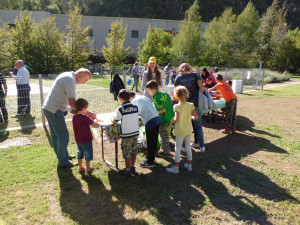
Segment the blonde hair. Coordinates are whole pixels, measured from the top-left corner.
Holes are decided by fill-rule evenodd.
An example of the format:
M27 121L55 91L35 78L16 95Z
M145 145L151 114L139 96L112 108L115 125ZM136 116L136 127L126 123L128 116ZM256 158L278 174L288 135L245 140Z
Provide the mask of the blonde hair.
M77 70L77 72L76 70L74 74L83 74L88 75L91 80L92 76L91 73L88 69L84 68L81 68Z
M179 86L176 87L174 91L175 95L175 97L179 99L180 102L186 102L187 98L189 97L189 93L186 87L184 86L179 85Z
M179 67L179 73L182 74L190 73L195 72L195 71L190 64L186 63L182 63Z

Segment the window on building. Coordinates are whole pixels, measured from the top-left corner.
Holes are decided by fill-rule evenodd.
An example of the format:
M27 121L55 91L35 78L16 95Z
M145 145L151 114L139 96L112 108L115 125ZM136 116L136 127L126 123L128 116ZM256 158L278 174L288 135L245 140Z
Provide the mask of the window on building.
M138 30L132 30L131 34L131 38L139 38L139 35Z
M89 36L92 37L93 37L93 29L90 28L89 31Z

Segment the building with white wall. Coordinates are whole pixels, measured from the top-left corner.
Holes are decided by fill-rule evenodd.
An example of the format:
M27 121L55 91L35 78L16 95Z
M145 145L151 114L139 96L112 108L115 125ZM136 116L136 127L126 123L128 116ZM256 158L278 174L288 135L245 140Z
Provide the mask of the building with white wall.
M127 33L125 42L125 46L129 46L132 48L137 48L139 42L146 38L146 36L149 24L151 24L151 27L156 27L164 30L174 35L178 32L178 26L180 21L174 20L153 19L143 18L129 18L113 17L91 16L82 16L82 27L90 27L90 36L94 41L94 48L101 49L103 45L106 45L106 41L105 39L108 35L112 23L118 19L122 19L124 27L127 26ZM28 11L32 16L35 22L40 22L44 18L51 16L55 16L57 25L61 32L66 31L66 26L68 22L68 15L62 14L50 14L49 12L35 11ZM15 21L22 11L16 10L0 10L0 21L8 23L10 26L14 26ZM208 23L203 23L203 29L207 26Z

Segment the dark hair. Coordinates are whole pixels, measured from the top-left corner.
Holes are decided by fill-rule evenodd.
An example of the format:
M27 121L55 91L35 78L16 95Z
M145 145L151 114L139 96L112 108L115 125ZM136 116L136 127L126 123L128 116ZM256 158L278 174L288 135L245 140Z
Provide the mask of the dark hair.
M130 96L128 91L125 89L121 89L118 94L118 97L124 100L125 101L129 101Z
M208 77L207 80L208 81L212 81L212 77Z
M136 94L135 93L134 91L128 91L129 93L130 99L131 97L134 98Z
M216 74L219 70L218 67L215 67L214 70Z
M154 90L158 90L158 85L156 81L152 80L151 80L147 82L146 87L147 88L152 89L150 90L156 89Z
M156 63L155 71L154 71L156 75L156 82L161 85L163 84L160 84L161 78L161 74L159 70L158 71L158 66ZM149 66L148 65L147 75L147 79L148 81L152 80L152 72Z
M216 80L217 79L219 81L223 81L223 76L221 74L217 74Z
M76 111L80 111L85 108L87 108L89 103L88 102L88 101L82 98L78 98L80 99L77 99L75 103L75 107Z
M207 79L209 77L209 73L207 69L205 68L207 67L203 67L201 70L201 72L204 71L205 75L202 75L202 72L201 75L203 79Z
M229 80L226 82L231 86L232 86L232 82L233 81Z
M173 65L170 63L169 62L167 66L170 67Z

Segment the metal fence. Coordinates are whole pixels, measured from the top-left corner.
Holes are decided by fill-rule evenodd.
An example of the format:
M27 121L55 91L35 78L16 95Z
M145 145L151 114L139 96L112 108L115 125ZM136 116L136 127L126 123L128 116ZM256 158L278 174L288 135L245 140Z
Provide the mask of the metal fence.
M31 76L30 80L31 92L30 91L31 109L30 116L21 116L16 118L12 118L17 112L17 103L18 99L17 94L16 84L15 80L9 77L5 77L8 88L8 94L6 100L6 107L9 115L9 119L8 123L0 124L0 134L6 131L17 129L24 129L38 126L42 126L42 112L41 107L44 100L50 91L53 83L57 75L40 76ZM111 112L117 109L118 105L118 102L114 100L113 96L109 90L109 85L111 81L111 75L104 75L104 73L109 74L108 72L119 73L125 84L127 89L131 89L132 86L127 84L127 82L130 77L130 66L126 67L110 67L109 69L102 67L103 76L102 74L93 75L93 79L84 84L76 86L76 98L85 98L89 103L89 110L97 113L102 113ZM235 69L219 68L219 73L223 75L225 80L243 80L243 90L262 88L264 77L264 70L254 69ZM66 120L71 120L72 116L70 113L66 116ZM139 85L139 90L141 90L141 79ZM100 66L96 69L101 71ZM92 70L93 74L98 72ZM194 68L198 70L201 68Z

